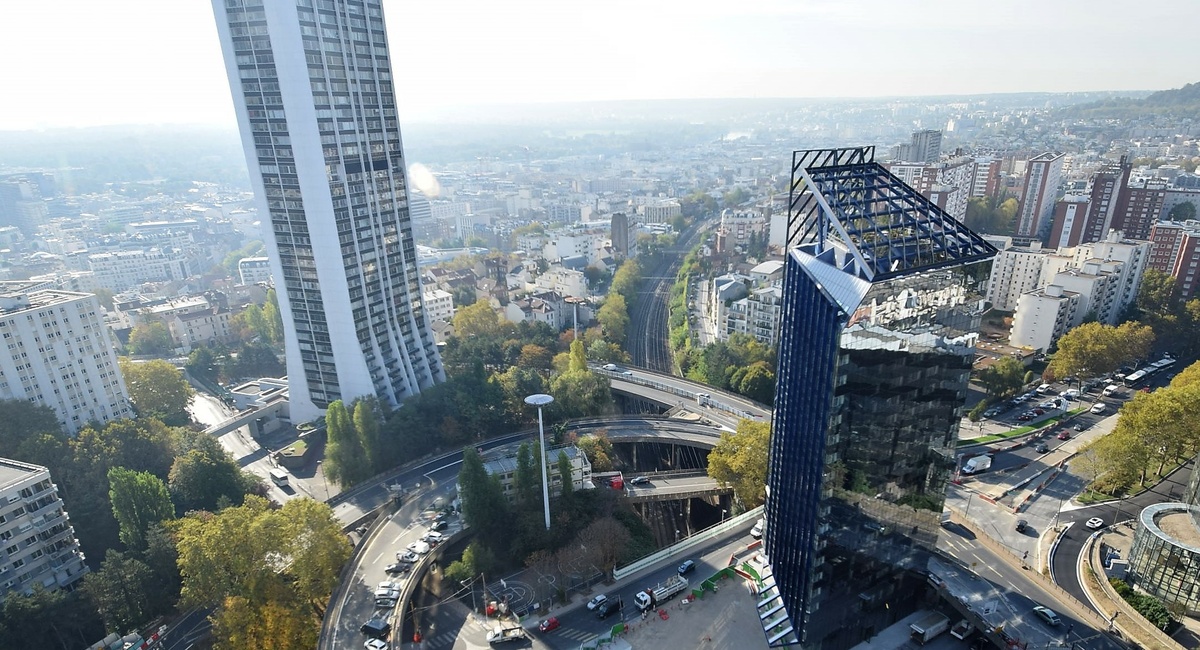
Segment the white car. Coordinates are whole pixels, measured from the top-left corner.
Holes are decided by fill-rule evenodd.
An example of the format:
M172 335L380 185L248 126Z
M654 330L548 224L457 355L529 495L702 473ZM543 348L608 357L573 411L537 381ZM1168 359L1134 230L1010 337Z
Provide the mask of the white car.
M602 604L608 600L607 595L603 594L599 594L592 599L587 603L587 608L590 610L594 610Z
M379 639L369 639L364 644L364 648L367 650L388 650L388 645L386 641Z
M409 544L407 548L409 551L419 555L423 555L429 553L431 547L429 543L422 541L417 541Z
M602 369L608 371L614 371L618 370L616 365L611 363L607 363L607 364L602 365Z
M1103 520L1098 517L1093 517L1086 521L1085 525L1090 529L1095 530L1102 528L1105 525Z
M402 551L396 553L397 561L404 563L414 563L418 561L419 557L417 554L411 551Z
M433 546L435 546L445 540L445 536L441 533L434 531L429 531L421 540Z

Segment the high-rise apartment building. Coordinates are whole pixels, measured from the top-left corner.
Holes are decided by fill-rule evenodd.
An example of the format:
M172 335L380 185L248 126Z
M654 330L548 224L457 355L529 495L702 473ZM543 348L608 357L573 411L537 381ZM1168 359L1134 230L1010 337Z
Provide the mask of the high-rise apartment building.
M293 420L313 419L333 401L375 395L393 406L445 377L422 299L408 205L409 197L391 66L380 0L212 0L244 148L260 213L271 226L264 229L284 323L291 413Z
M87 573L88 569L63 504L47 468L0 458L0 602L11 593L30 593L38 586L50 590L72 586Z
M767 485L765 547L770 571L758 606L769 644L838 650L864 641L916 608L925 580L922 568L937 540L945 487L955 463L955 448L994 248L873 162L873 147L795 152L792 186L811 190L811 200L794 194L789 218L776 396Z
M1030 159L1027 164L1025 182L1016 219L1016 236L1021 237L1042 237L1048 234L1061 179L1065 153L1044 153Z
M921 163L934 163L938 161L941 154L942 134L941 130L923 130L912 133L910 142L896 146L892 153L893 160L900 162Z
M1200 294L1200 278L1197 273L1200 269L1200 221L1192 221L1183 222L1166 221L1157 223L1151 228L1151 242L1150 267L1171 274L1176 280L1176 286L1182 299L1189 300Z
M65 431L74 433L90 422L104 422L134 416L98 300L94 295L56 290L31 290L33 283L0 283L0 366L0 399L28 400L55 410Z
M976 160L966 156L958 156L944 161L913 163L889 163L884 166L893 174L956 219L961 221L965 219L967 206L972 195L976 172Z

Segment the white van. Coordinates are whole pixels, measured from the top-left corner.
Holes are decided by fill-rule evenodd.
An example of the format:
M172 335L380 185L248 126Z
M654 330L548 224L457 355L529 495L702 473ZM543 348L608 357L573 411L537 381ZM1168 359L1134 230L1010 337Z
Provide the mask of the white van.
M1105 413L1107 409L1107 405L1102 402L1096 402L1090 409L1090 413L1095 414L1101 414Z
M1104 388L1102 392L1102 396L1109 397L1117 393L1121 389L1115 384L1110 384Z

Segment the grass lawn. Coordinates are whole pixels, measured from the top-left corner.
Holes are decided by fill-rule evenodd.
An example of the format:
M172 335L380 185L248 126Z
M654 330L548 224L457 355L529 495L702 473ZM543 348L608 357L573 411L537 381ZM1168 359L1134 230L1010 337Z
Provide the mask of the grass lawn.
M306 452L307 444L304 440L298 440L288 447L281 451L282 456L301 456Z
M1053 426L1064 420L1083 412L1087 409L1082 407L1051 417L1035 425L1026 425L1001 434L992 434L980 437L959 440L957 446L966 446L984 444L1018 437L1044 428Z

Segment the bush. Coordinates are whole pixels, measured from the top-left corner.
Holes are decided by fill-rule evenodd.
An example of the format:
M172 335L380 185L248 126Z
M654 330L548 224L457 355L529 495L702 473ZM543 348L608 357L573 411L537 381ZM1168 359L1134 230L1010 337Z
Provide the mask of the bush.
M1109 582L1116 592L1150 623L1162 630L1166 631L1172 624L1173 620L1167 606L1159 599L1147 594L1138 593L1125 581L1115 578L1110 578Z
M983 413L988 409L988 404L986 400L980 402L968 412L968 419L972 422L979 422L983 417Z

